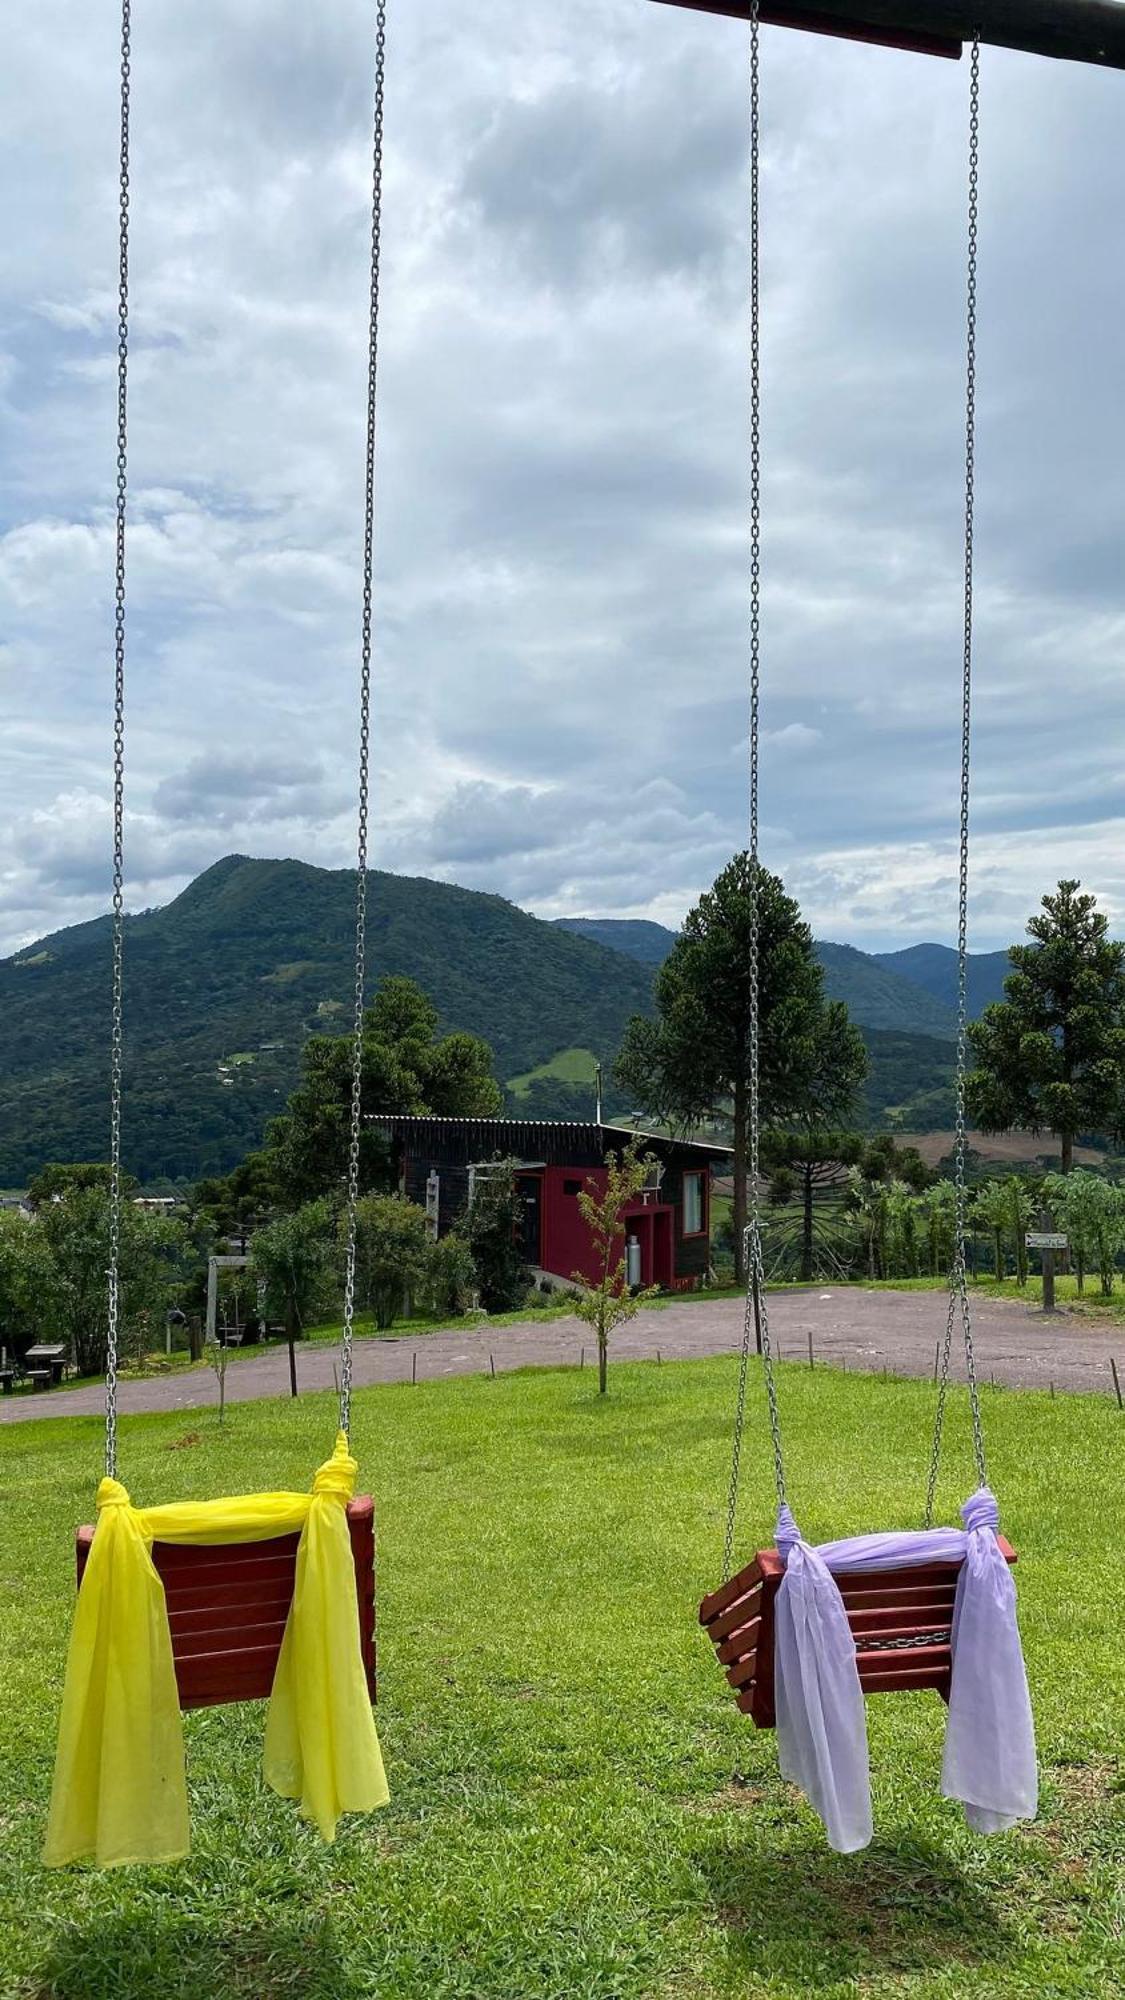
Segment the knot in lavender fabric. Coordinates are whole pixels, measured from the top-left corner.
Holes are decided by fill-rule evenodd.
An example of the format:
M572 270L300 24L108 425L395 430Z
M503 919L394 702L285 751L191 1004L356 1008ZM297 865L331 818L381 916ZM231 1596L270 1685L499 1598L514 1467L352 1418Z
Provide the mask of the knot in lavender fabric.
M987 1487L982 1487L965 1502L960 1510L966 1533L971 1533L979 1529L990 1529L995 1534L999 1527L999 1510L996 1498Z

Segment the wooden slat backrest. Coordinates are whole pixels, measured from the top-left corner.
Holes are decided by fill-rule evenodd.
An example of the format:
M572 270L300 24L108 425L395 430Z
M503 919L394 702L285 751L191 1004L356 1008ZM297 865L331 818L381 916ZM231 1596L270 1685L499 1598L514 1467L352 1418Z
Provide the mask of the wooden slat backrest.
M269 1696L293 1592L298 1534L260 1542L205 1546L153 1543L153 1563L164 1585L181 1706L186 1709ZM355 1572L362 1655L371 1700L376 1698L374 1506L370 1496L359 1496L347 1505L347 1517ZM77 1579L81 1582L94 1533L93 1526L82 1526L76 1535Z
M960 1562L946 1562L868 1572L844 1572L837 1579L856 1645L860 1682L865 1694L911 1688L933 1689L948 1700L951 1675L951 1624ZM785 1567L776 1550L766 1550L701 1602L699 1617L713 1642L738 1705L762 1728L775 1726L774 1681L775 1601ZM1002 1536L997 1539L1006 1561L1015 1563L1016 1552Z

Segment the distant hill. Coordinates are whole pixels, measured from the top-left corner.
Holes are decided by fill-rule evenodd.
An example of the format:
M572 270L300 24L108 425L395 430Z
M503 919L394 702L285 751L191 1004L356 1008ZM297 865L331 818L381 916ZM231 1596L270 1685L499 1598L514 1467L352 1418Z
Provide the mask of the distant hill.
M210 868L168 906L126 920L126 1063L125 1164L144 1181L225 1170L254 1145L296 1081L302 1044L309 1032L345 1030L350 1002L354 876L294 862L230 857ZM651 1006L651 973L635 960L521 911L503 899L432 881L372 873L369 894L369 963L372 979L389 972L412 976L435 999L444 1027L471 1030L491 1042L501 1079L534 1071L565 1048L587 1048L609 1065L629 1016ZM99 1158L106 1151L109 922L105 917L46 937L0 964L0 1185L22 1186L45 1158Z
M187 1179L226 1169L257 1143L297 1079L302 1045L309 1032L345 1032L350 1009L353 876L304 864L230 857L210 868L168 906L126 920L126 1163L142 1180ZM651 1010L653 974L675 942L675 932L653 922L604 918L539 920L502 899L438 882L376 873L370 877L370 974L408 974L434 998L444 1026L480 1033L495 1049L497 1075L524 1116L590 1116L595 1063L603 1063L603 1103L610 1116L630 1108L613 1083L612 1064L628 1017ZM44 938L0 964L0 1186L22 1186L45 1158L101 1157L106 1140L109 919L102 918ZM924 944L877 956L825 941L817 946L830 996L845 1001L864 1034L871 1062L864 1114L871 1128L943 1130L950 1122L957 955L946 946ZM992 952L970 960L970 1010L998 996L1008 956Z
M667 956L676 940L677 933L653 921L604 918L560 918L554 920L559 927L654 967L659 966Z
M956 1024L954 1010L933 997L922 986L885 965L881 961L850 946L817 941L816 950L825 972L825 988L832 999L845 1001L853 1017L862 1027L949 1039L955 1034Z
M950 1037L955 1033L956 953L947 953L953 962L952 1001L928 987L926 978L912 968L916 954L943 954L944 947L916 947L901 953L878 956L844 945L818 941L816 949L826 974L826 990L833 999L843 1000L860 1026L925 1036ZM583 917L555 919L558 926L657 968L675 944L676 933L654 921Z
M958 968L956 950L939 944L923 943L890 953L871 955L874 963L922 988L946 1008L955 1012L957 1004ZM969 955L967 969L967 994L970 1017L978 1017L987 1005L1003 999L1003 982L1011 968L1008 952L1002 951Z

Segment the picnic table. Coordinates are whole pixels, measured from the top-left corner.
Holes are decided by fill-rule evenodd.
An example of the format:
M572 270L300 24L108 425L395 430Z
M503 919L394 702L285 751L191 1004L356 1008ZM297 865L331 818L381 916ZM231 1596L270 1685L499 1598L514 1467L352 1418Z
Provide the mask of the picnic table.
M46 1388L59 1385L63 1379L66 1363L66 1344L40 1343L28 1349L24 1357L23 1369L27 1377L38 1386Z

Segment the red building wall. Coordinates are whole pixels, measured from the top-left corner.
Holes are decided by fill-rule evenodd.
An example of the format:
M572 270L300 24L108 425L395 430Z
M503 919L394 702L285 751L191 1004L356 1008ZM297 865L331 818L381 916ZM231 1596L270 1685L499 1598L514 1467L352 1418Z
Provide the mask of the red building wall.
M607 1174L603 1167L588 1170L547 1167L543 1171L541 1268L566 1280L579 1273L595 1283L600 1275L590 1234L582 1216L577 1192L589 1192L600 1198L605 1193ZM642 1246L641 1284L670 1283L673 1277L675 1216L670 1206L637 1198L625 1212L625 1235L636 1234ZM618 1254L625 1249L624 1236Z

